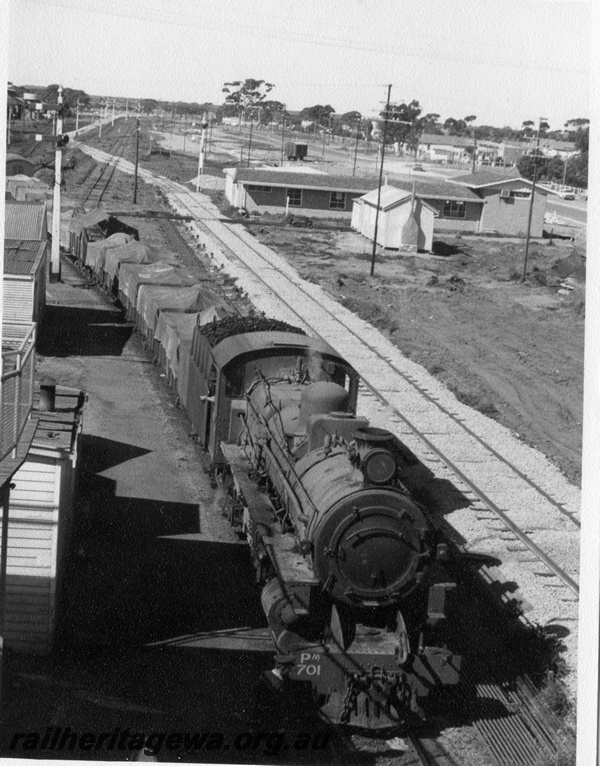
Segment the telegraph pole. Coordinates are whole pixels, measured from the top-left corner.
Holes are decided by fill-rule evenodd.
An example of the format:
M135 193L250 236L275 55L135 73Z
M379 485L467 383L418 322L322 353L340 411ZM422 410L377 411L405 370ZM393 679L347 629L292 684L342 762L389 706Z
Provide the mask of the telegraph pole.
M253 123L252 114L251 112L250 127L249 139L248 154L248 167L250 167L251 148L252 146L252 139Z
M203 172L204 162L204 150L206 129L208 125L206 121L202 125L202 129L200 145L199 152L198 171L198 175L196 181L196 192L197 194L200 188L200 184L201 176Z
M78 134L79 118L79 109L80 101L81 100L77 99L76 106L76 119L75 132L75 136L76 138Z
M134 187L133 204L137 204L138 173L138 166L139 144L139 137L140 129L139 116L136 119L136 134L135 155L134 178Z
M61 192L62 172L62 139L63 117L63 89L60 84L58 88L57 109L56 114L57 118L56 123L55 177L54 181L53 200L51 257L50 280L51 283L61 282L60 245Z
M359 137L360 133L359 129L360 125L360 119L357 123L357 128L355 148L354 155L353 171L352 175L354 176L355 175L357 160L357 156L359 141Z
M528 215L528 219L525 248L523 270L521 281L523 283L526 281L528 253L529 249L531 225L534 201L535 193L535 188L537 172L538 157L540 141L540 136L542 125L547 118L540 117L538 126L536 146L536 153L534 156L534 164L532 181L532 185Z
M281 160L280 165L283 166L284 158L284 149L285 127L285 118L283 118L282 121L282 127L281 148Z
M114 126L115 108L115 103L116 99L113 98L112 105L112 113L111 126Z
M370 276L374 276L375 262L377 244L378 222L383 172L385 148L385 143L387 132L388 117L390 106L390 98L392 85L390 83L388 87L385 111L384 124L384 129L382 142L380 171L375 222L374 231L374 236L371 263Z

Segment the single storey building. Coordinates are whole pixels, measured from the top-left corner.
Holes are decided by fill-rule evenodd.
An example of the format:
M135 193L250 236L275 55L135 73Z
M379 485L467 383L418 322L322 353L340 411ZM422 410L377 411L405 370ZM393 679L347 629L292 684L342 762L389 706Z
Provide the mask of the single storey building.
M517 174L508 174L490 170L479 170L474 173L456 177L451 182L457 186L461 186L476 194L482 201L481 215L477 231L483 233L495 233L511 236L524 236L527 230L533 183ZM536 184L530 231L532 237L542 237L548 191Z
M424 133L420 137L417 149L417 157L421 159L427 159L431 161L447 163L451 164L470 161L474 148L474 142L473 137L428 134Z
M379 181L375 178L330 175L318 173L301 173L282 168L228 168L224 170L226 178L225 194L232 207L244 209L250 213L254 212L276 214L294 212L315 217L338 218L351 220L353 200L378 187Z

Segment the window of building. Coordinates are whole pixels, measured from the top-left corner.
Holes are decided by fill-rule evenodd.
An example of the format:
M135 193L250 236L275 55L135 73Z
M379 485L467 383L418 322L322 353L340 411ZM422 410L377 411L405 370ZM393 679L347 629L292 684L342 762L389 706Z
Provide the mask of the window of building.
M290 206L302 206L302 189L293 189L288 188L286 192L287 199Z
M346 194L341 192L337 192L333 191L335 192L331 192L330 199L329 208L336 210L346 210Z
M510 190L510 197L513 198L517 198L528 199L532 196L530 191L522 190Z
M271 193L272 189L272 187L271 186L263 185L249 184L247 188L248 188L248 191L252 191L266 193Z
M466 219L466 203L452 200L445 200L442 211L442 217L446 218L461 219Z

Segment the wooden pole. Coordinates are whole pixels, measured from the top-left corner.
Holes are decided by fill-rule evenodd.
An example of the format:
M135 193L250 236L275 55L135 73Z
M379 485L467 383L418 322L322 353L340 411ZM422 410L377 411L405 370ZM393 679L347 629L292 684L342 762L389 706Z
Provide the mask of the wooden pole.
M389 83L386 102L384 122L384 128L381 151L381 163L379 177L379 182L376 213L375 220L374 235L371 264L370 276L374 275L376 251L377 245L378 222L383 172L385 148L385 143L387 132L387 126L391 91L392 85Z
M51 283L60 282L61 276L60 251L60 232L62 165L62 143L59 137L62 136L63 124L63 116L62 112L63 100L63 89L59 84L57 104L58 104L56 126L55 174L53 196L52 233L50 280Z
M138 175L139 153L139 137L140 129L139 116L136 119L136 136L135 155L134 178L134 185L133 204L137 204Z

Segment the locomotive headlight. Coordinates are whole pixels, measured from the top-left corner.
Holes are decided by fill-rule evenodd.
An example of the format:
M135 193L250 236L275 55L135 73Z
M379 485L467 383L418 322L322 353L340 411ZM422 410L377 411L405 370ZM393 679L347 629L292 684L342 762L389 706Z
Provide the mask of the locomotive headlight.
M379 485L389 484L394 479L396 472L396 462L393 455L389 451L382 449L374 449L367 453L361 463L360 467L368 483Z

